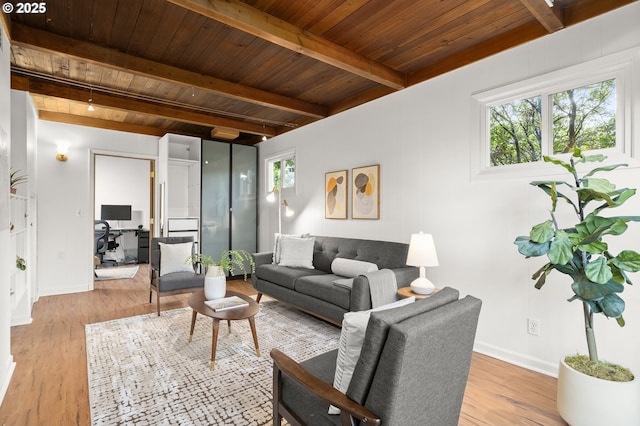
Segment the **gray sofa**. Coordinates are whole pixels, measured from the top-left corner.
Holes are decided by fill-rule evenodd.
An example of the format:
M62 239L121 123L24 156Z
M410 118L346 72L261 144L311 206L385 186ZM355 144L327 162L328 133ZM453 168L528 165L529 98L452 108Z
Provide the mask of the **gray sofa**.
M331 264L336 257L376 263L379 269L389 269L394 272L398 288L408 286L419 274L419 268L406 266L408 244L336 237L314 236L313 269L287 267L273 264L273 254L269 252L254 253L256 269L252 277L252 284L258 292L258 302L263 293L294 306L299 309L335 324L340 325L345 312L371 309L371 298L368 278L363 275L354 278L351 290L333 283L342 277L332 274Z

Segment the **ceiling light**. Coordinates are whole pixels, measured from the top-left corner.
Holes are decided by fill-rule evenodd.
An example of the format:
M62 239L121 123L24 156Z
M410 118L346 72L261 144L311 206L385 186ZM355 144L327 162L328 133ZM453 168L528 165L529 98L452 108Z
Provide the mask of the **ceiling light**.
M554 0L545 0L546 4L550 7L553 7Z
M90 90L90 97L88 103L88 111L93 111L95 110L93 106L92 99L92 87Z

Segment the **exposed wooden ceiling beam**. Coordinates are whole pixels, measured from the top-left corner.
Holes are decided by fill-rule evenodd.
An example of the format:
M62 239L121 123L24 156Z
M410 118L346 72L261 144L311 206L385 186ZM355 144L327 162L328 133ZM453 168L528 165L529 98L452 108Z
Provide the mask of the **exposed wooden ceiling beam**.
M553 33L565 27L563 20L562 11L556 7L549 7L545 1L546 0L520 0L521 2L544 28L550 33Z
M210 127L223 127L235 129L245 133L260 135L275 136L277 133L275 128L216 116L209 114L144 101L136 99L102 93L94 90L92 97L93 104L97 106L104 106L109 108L138 113ZM54 83L30 79L28 89L30 93L84 102L88 102L86 90L61 85ZM24 89L24 83L20 79L15 85Z
M577 3L567 6L564 12L564 20L566 26L574 25L599 15L638 1L639 0L609 0L605 1L599 0L582 0Z
M50 111L40 109L39 112L39 118L43 120L84 126L114 130L140 134L145 134L160 137L169 132L167 130L155 127L130 124L108 120Z
M278 18L237 0L180 0L166 0L172 3L190 10L285 48L386 86L396 89L406 88L406 78L405 74L361 55Z
M191 87L214 94L268 107L292 112L316 118L323 118L327 116L327 107L306 102L269 92L211 77L120 52L116 50L102 47L92 43L77 40L18 24L14 24L13 29L13 44L50 53L58 54L108 67L113 69L188 87Z

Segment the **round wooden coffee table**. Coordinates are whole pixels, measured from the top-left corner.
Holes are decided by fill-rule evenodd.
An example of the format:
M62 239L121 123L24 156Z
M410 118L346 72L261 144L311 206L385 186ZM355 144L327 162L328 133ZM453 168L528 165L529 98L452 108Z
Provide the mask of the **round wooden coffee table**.
M191 343L194 330L196 319L198 313L213 318L212 347L210 369L214 370L219 324L220 320L226 320L230 329L232 320L237 320L248 319L252 333L257 356L260 357L259 345L255 325L254 317L259 311L259 305L249 296L239 293L231 291L227 291L225 297L237 296L248 302L249 306L229 309L221 311L215 311L204 303L206 300L203 288L191 294L188 299L188 304L193 310L189 339Z

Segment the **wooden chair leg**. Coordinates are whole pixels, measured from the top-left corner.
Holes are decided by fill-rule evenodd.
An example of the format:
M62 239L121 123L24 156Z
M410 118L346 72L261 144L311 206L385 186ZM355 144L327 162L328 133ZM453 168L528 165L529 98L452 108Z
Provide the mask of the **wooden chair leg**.
M157 306L157 316L160 316L160 296L159 292L156 292Z
M259 292L257 295L256 299L256 303L259 303L261 299L262 295L263 294Z
M282 418L279 412L280 396L280 389L281 373L279 369L274 362L273 371L273 392L272 399L273 413L273 417L272 421L274 426L281 426L281 422ZM262 295L258 292L258 296Z

